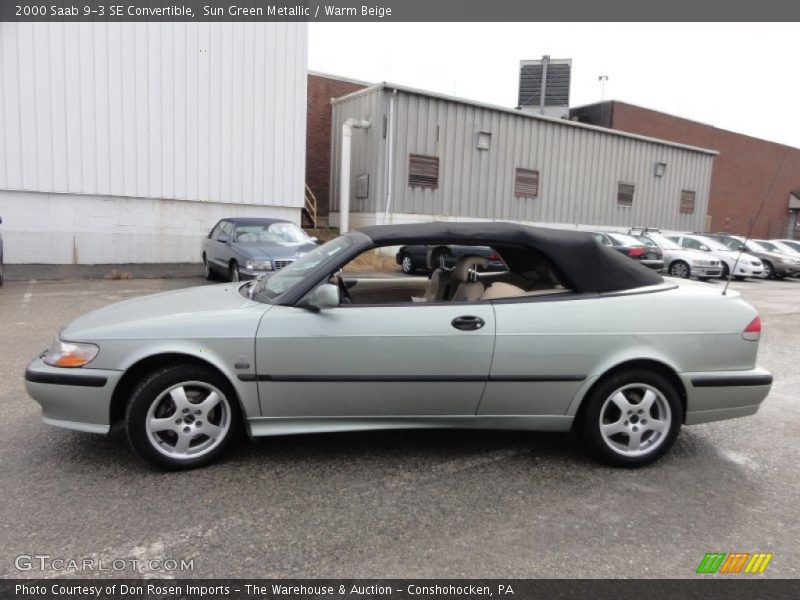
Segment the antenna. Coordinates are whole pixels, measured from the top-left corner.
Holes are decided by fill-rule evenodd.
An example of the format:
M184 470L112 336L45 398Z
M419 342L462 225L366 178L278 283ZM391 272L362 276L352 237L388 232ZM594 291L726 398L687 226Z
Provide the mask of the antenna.
M773 188L779 174L782 169L788 153L788 147L784 152L780 163L773 176L766 193L755 215L751 220L745 240L740 249L733 267L729 272L727 281L722 293L725 297L729 285L737 267L745 246L750 238L754 226Z

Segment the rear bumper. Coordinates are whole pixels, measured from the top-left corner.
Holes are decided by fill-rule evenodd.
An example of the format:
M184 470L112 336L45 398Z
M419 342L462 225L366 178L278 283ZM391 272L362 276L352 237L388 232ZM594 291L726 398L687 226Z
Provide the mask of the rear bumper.
M687 394L687 411L684 422L688 425L696 424L750 415L754 414L770 391L773 379L771 373L764 369L757 367L755 369L743 371L724 371L683 373L679 374L684 384Z
M91 433L107 433L110 428L110 404L113 391L123 372L119 371L79 368L75 370L46 366L40 357L30 362L25 372L25 382L27 393L42 406L42 421L51 425Z
M643 259L639 261L642 265L659 272L663 271L665 265L663 260L659 259Z

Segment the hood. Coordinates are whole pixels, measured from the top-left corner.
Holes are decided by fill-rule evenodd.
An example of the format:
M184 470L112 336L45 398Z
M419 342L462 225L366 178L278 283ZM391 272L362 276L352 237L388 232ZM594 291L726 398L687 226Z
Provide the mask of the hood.
M299 244L295 244L272 242L234 242L231 244L237 250L249 258L259 260L267 260L273 258L295 258L312 250L318 246L312 242Z
M757 252L750 252L760 258L765 258L774 261L792 261L797 260L798 257L795 257L790 255L774 252L764 252L761 251Z
M227 311L241 309L260 304L241 295L238 290L239 284L222 284L195 287L149 295L118 302L86 314L74 320L61 330L59 338L70 341L92 340L105 337L105 332L122 328L129 331L154 329L160 321L176 323L196 318L198 313L205 313L211 311Z

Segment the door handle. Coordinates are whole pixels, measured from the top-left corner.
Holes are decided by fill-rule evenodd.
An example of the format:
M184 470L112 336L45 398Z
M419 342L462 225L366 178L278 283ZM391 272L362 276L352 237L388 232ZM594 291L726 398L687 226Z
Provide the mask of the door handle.
M480 317L469 315L455 317L451 322L451 325L455 328L466 331L472 331L480 329L485 325L485 321Z

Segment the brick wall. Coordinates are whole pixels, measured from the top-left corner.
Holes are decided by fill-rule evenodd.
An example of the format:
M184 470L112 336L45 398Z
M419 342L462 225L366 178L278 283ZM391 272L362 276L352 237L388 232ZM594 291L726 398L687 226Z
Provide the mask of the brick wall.
M800 187L800 149L782 145L621 102L605 102L602 121L597 105L575 109L571 114L581 121L607 126L624 131L715 150L720 153L714 160L708 211L711 218L711 230L746 234L751 220L755 216L779 165L784 161L772 190L753 228L753 238L784 237L785 233L778 230L779 222L787 219L789 192Z
M307 129L306 152L306 182L317 198L318 216L327 217L330 196L331 124L332 112L331 99L340 97L364 88L366 84L313 74L309 74L307 90Z

